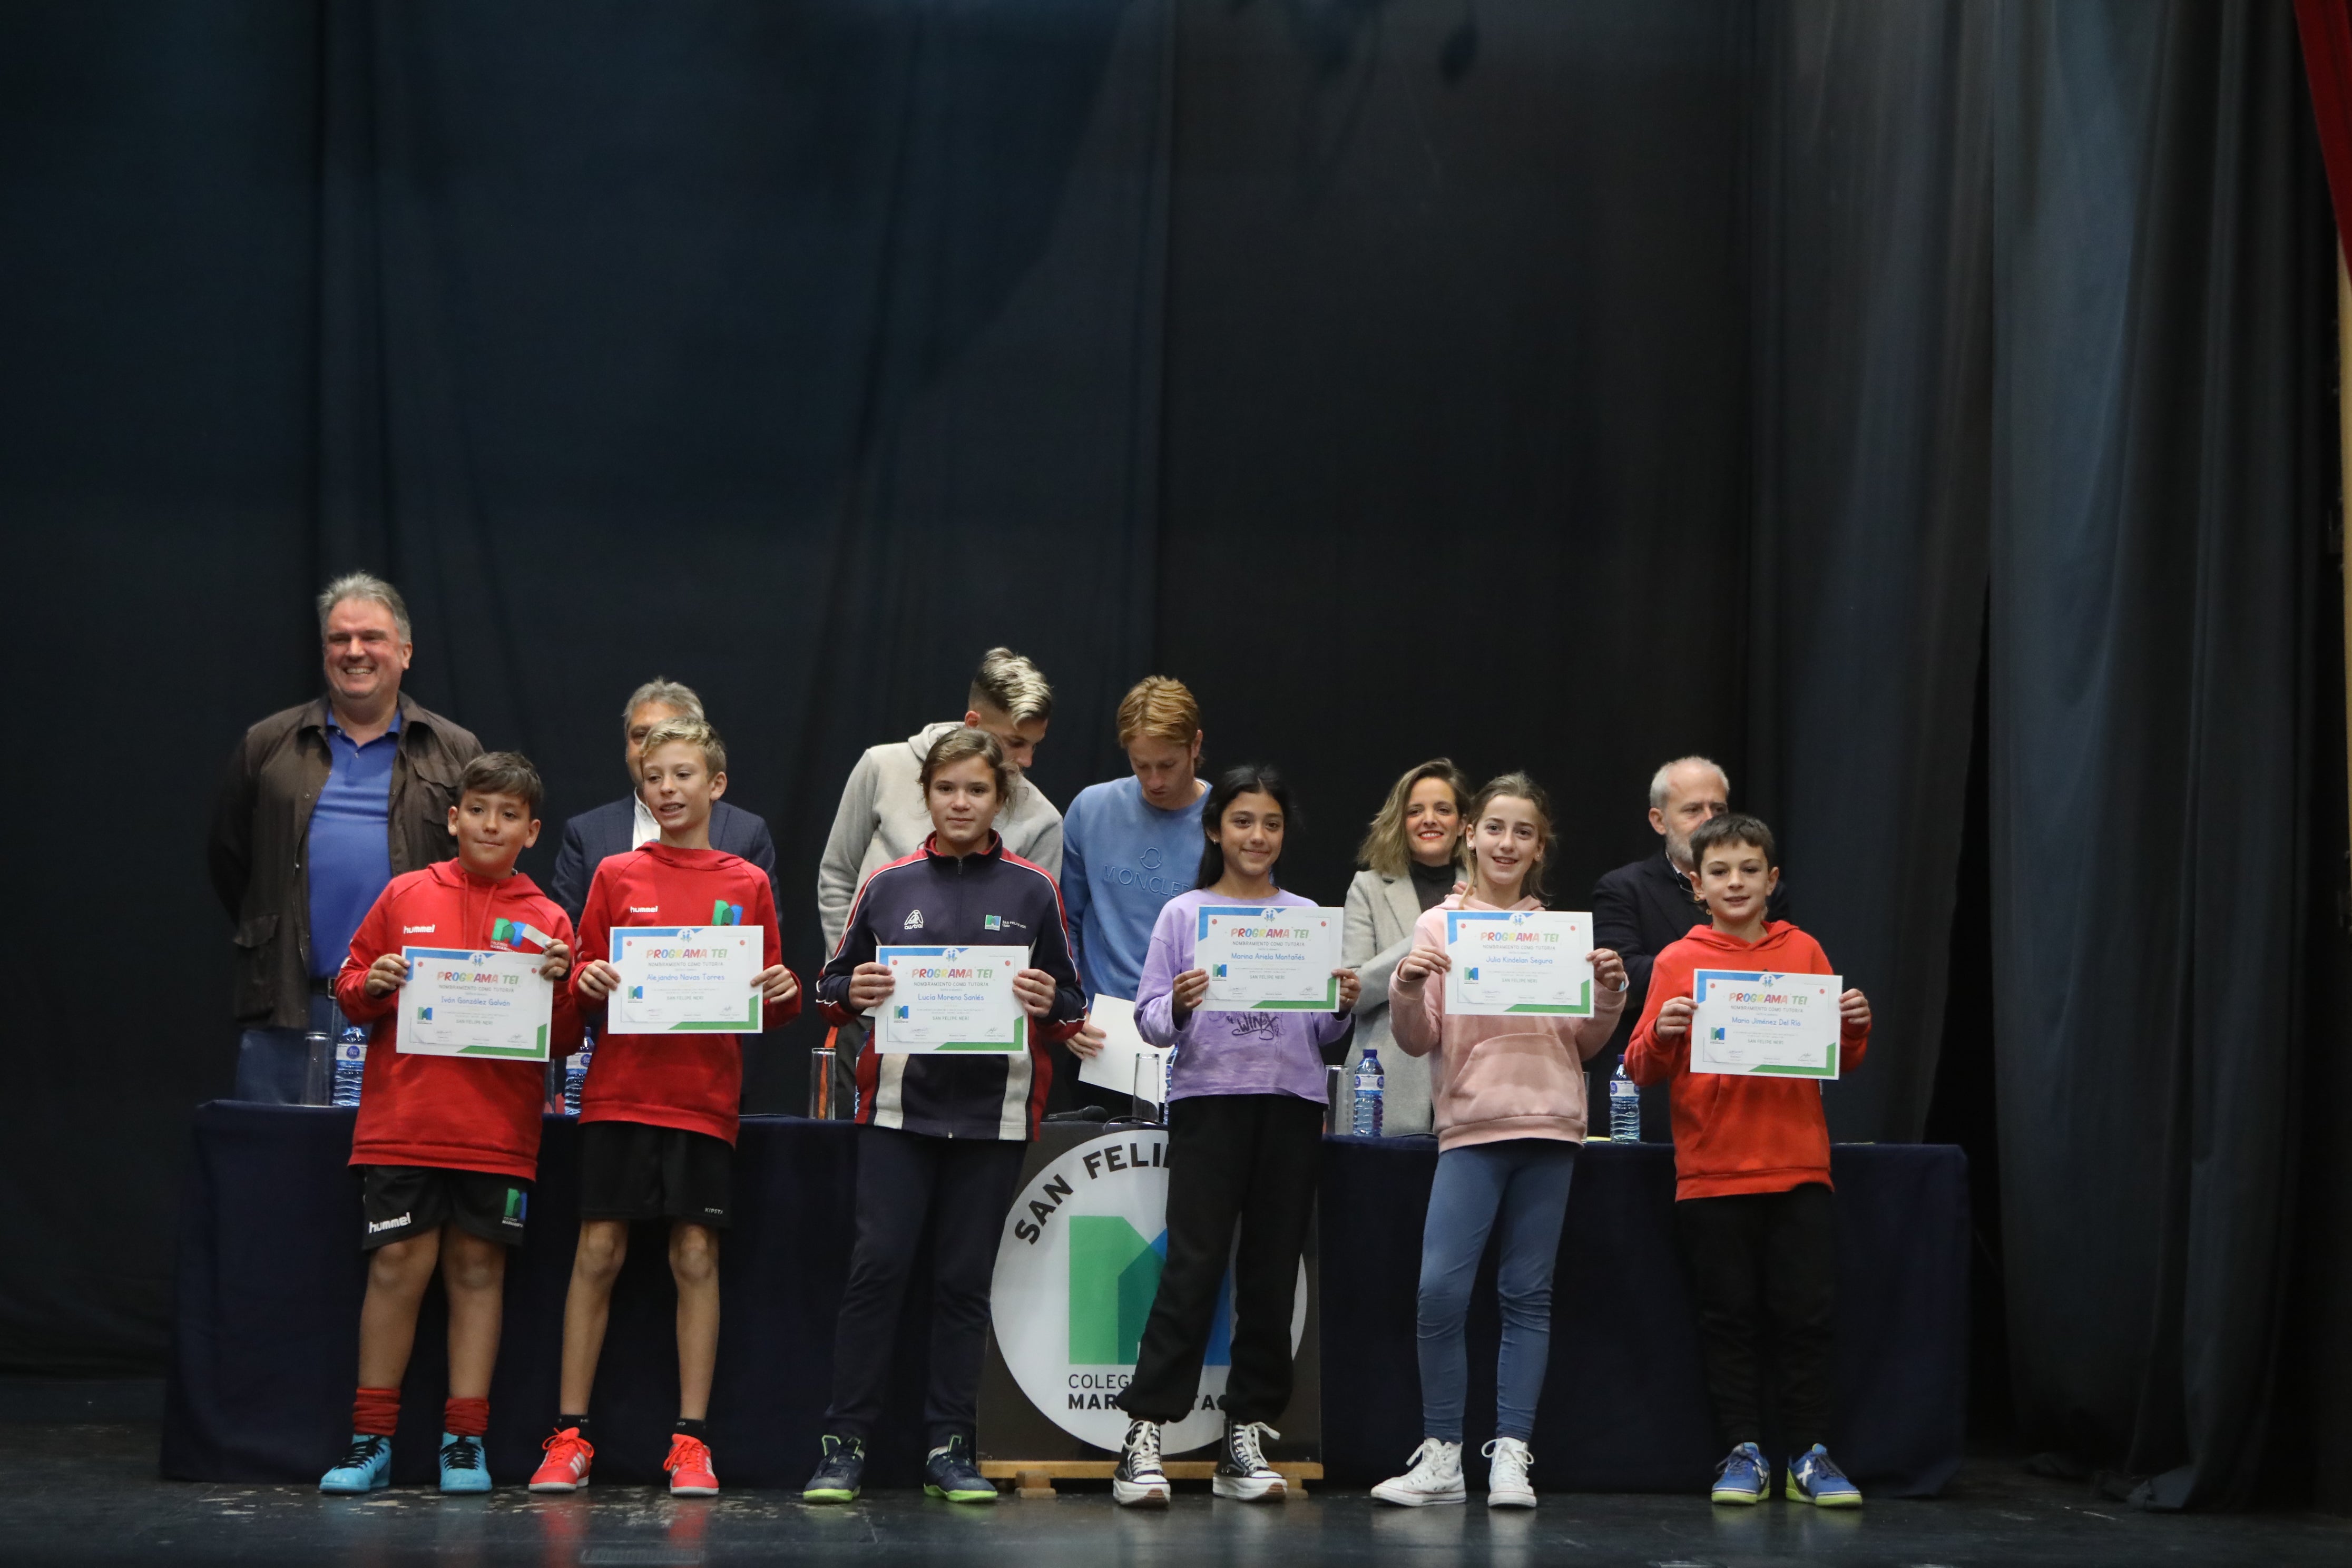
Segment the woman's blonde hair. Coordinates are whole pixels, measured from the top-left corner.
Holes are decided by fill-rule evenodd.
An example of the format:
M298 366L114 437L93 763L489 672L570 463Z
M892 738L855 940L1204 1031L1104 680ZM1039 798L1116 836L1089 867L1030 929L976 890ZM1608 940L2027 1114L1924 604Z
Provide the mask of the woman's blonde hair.
M1383 876L1398 878L1407 875L1412 859L1405 828L1405 815L1413 789L1422 780L1433 778L1444 781L1452 791L1458 814L1467 818L1471 788L1468 778L1447 758L1435 758L1411 769L1395 783L1380 812L1373 818L1357 853L1360 863Z
M1475 888L1477 879L1475 860L1467 850L1468 837L1490 805L1498 798L1525 799L1535 809L1541 838L1536 858L1528 867L1520 886L1521 896L1542 901L1544 892L1542 876L1546 858L1554 836L1550 805L1546 792L1527 773L1516 771L1494 777L1479 790L1470 808L1465 815L1464 858Z
M1011 771L1000 741L987 731L973 727L960 727L945 731L932 743L919 771L919 784L926 791L940 768L976 756L984 760L992 772L1001 808L1007 799L1012 781Z

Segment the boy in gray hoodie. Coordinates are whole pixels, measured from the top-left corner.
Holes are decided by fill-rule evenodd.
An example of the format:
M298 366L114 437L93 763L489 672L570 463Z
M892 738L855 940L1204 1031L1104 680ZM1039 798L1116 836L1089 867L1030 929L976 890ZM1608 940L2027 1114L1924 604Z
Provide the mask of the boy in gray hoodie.
M1016 774L1025 769L1047 729L1053 702L1051 688L1031 660L1001 646L987 651L974 677L962 719L929 724L907 740L878 744L864 752L848 778L819 867L818 909L828 952L839 945L856 892L872 871L918 851L932 829L919 775L924 757L940 735L958 727L977 727L997 736ZM1018 782L995 823L1006 851L1045 868L1058 882L1062 858L1062 816L1055 806L1024 779Z

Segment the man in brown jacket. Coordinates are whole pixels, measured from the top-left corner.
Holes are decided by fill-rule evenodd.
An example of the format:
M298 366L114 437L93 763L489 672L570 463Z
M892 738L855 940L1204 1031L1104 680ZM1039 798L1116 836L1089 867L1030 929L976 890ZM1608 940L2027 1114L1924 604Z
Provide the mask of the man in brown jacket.
M318 599L328 689L325 697L280 711L253 725L229 760L215 808L208 858L215 891L236 924L235 1016L244 1025L234 1095L241 1100L299 1104L307 1067L306 1030L339 1035L343 1024L329 989L357 925L392 877L450 857L449 813L465 764L483 750L473 733L417 704L399 689L413 654L409 617L397 590L373 575L355 572L331 582Z

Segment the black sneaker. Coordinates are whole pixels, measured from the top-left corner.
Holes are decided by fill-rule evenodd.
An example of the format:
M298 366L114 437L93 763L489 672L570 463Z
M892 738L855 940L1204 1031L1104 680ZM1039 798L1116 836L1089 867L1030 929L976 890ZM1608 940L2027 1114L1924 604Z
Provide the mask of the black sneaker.
M862 1439L844 1437L829 1434L821 1437L821 1464L803 1489L803 1500L814 1503L848 1503L859 1495L866 1454Z
M950 1437L946 1444L929 1450L925 1468L925 1494L957 1503L992 1504L999 1499L996 1488L973 1464L968 1440L960 1435Z
M1214 1496L1246 1500L1286 1500L1286 1481L1266 1463L1261 1451L1262 1436L1278 1438L1280 1434L1264 1422L1235 1423L1228 1415L1218 1463L1212 1478Z
M1121 1456L1110 1479L1115 1502L1122 1506L1167 1506L1171 1490L1161 1463L1161 1427L1160 1423L1138 1419L1131 1423L1123 1440Z

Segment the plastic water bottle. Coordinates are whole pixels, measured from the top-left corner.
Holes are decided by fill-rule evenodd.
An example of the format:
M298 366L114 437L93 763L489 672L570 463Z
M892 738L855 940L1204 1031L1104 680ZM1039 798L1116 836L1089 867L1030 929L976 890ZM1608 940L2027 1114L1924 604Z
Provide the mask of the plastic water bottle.
M362 1026L346 1021L335 1046L331 1103L338 1107L357 1107L361 1101L368 1040L367 1032Z
M1622 1055L1609 1082L1611 1138L1612 1142L1637 1142L1641 1141L1641 1110L1638 1088L1630 1080Z
M1360 1059L1353 1077L1353 1119L1352 1131L1355 1135L1375 1137L1382 1135L1384 1076L1374 1049L1367 1048Z
M584 1035L579 1051L566 1058L563 1085L563 1114L574 1117L579 1116L583 1090L594 1045L593 1035Z

